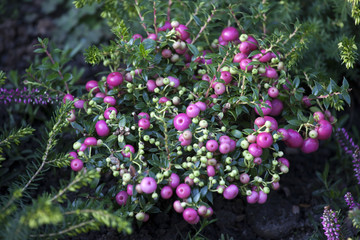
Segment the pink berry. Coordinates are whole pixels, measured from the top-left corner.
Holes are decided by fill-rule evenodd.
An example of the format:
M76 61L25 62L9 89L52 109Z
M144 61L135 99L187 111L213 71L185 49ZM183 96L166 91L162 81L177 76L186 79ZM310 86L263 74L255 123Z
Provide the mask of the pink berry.
M143 118L150 120L150 117L148 113L144 112L140 112L138 115L138 117Z
M207 174L210 178L211 177L215 176L215 168L213 166L209 165L208 167L207 165Z
M197 211L198 213L198 215L203 216L205 216L207 212L207 207L203 205L199 206Z
M133 194L133 185L132 184L128 184L127 187L127 191L126 191L129 196L132 196Z
M158 31L162 31L171 30L172 28L171 23L168 21L166 21L163 26L158 28Z
M172 55L172 51L168 49L164 49L162 52L162 56L165 58L170 58Z
M280 128L277 130L280 134L281 137L282 135L282 140L285 141L289 138L289 135L286 129L282 128Z
M225 135L224 135L220 137L219 140L220 144L223 143L229 143L230 145L230 140L231 140L229 136Z
M259 196L258 192L257 192L253 190L251 194L252 195L247 196L247 202L250 204L254 204L258 201L259 197Z
M206 149L210 152L215 152L217 150L219 145L216 140L208 140L206 144Z
M240 182L244 184L247 184L250 180L250 178L248 174L246 173L242 173L240 176Z
M142 191L147 194L151 194L152 193L156 190L157 186L157 184L154 178L150 177L146 177L144 178L143 178L140 184L141 186Z
M221 36L224 41L233 41L238 39L239 37L239 33L237 29L233 27L227 27L222 30Z
M180 24L177 28L174 29L180 34L180 39L184 41L185 40L189 38L190 36L190 35L188 31L188 27L184 25Z
M112 96L108 96L104 97L103 101L104 103L108 103L113 106L116 104L116 101L114 97Z
M257 117L254 122L254 124L258 126L259 128L264 125L266 121L265 120L263 117Z
M83 100L78 100L74 102L74 107L80 109L82 109L84 106L85 101Z
M87 145L83 143L79 149L77 150L81 151L85 151L87 147Z
M94 89L93 92L93 93L97 93L101 91L99 90L98 86L98 82L94 80L91 80L87 82L85 87L88 92L89 92L93 89Z
M153 80L148 80L147 83L147 88L149 92L154 92L154 89L157 87L155 81Z
M282 157L278 159L278 162L282 164L283 165L284 165L289 168L290 167L290 163L289 163L288 159Z
M267 200L267 195L268 194L264 193L261 189L258 194L259 195L258 197L258 201L256 201L260 204L264 204Z
M233 152L236 148L236 141L232 139L230 139L230 152Z
M307 107L310 107L312 105L310 99L309 100L308 96L304 96L302 99L303 104Z
M198 116L200 112L200 108L196 105L195 104L191 104L187 107L186 112L187 116L191 118L194 118Z
M272 183L272 187L275 191L276 190L280 189L280 183L278 182L274 182Z
M247 58L242 60L241 60L240 64L240 68L245 71L247 72L252 70L253 69L253 65L249 65L252 61L253 60ZM245 43L247 42L242 42Z
M88 146L96 146L97 144L97 139L94 137L88 137L84 140L84 144Z
M219 82L217 82L213 87L216 95L222 95L226 90L226 88L224 84Z
M207 210L206 215L203 217L207 218L212 216L213 214L214 213L212 208L210 206Z
M133 80L133 78L130 72L129 72L125 74L125 80L129 82L132 82Z
M148 119L144 118L140 119L138 122L138 126L144 130L148 129L150 126L150 121Z
M95 128L98 135L99 136L103 137L108 135L110 132L110 130L107 125L105 121L104 120L100 120L96 123Z
M109 117L113 110L114 112L115 110L115 114L117 114L117 111L115 107L110 107L108 108L104 111L104 115L105 119L110 119L110 117Z
M74 99L73 95L69 94L66 94L63 98L63 103L66 103L67 99L69 101L73 101Z
M278 74L276 70L274 68L270 67L266 67L266 71L265 73L266 77L273 79L277 79L278 78Z
M242 42L239 47L240 52L247 55L251 52L251 44L245 41L246 42Z
M274 99L270 102L272 103L272 107L270 115L273 116L278 116L282 113L283 109L283 104L281 100L277 99Z
M275 87L270 87L268 90L268 95L272 98L277 98L279 94L279 90Z
M296 131L292 129L288 129L287 131L288 135L288 139L285 141L286 145L292 148L300 148L303 144L303 139L301 135Z
M125 205L127 201L128 197L128 195L126 191L121 191L116 195L115 199L116 197L116 202L121 206Z
M251 155L255 157L259 157L261 156L263 151L261 147L257 144L255 143L253 143L249 145L248 150Z
M205 74L202 76L202 80L210 82L211 79L209 75L207 74Z
M205 111L206 109L206 104L203 102L199 102L201 101L197 102L194 104L200 108L200 111Z
M320 120L318 123L318 124L315 129L318 133L318 139L321 140L325 140L330 138L332 133L332 125L326 120Z
M80 171L83 167L83 162L79 159L76 158L72 160L70 165L72 170L75 171Z
M106 81L109 86L115 87L120 85L123 81L123 75L119 72L114 72L110 73L107 77Z
M267 132L262 132L258 134L257 139L256 141L258 145L262 148L266 148L270 147L273 143L273 139L271 134Z
M308 138L306 139L305 139L301 148L301 151L305 153L311 153L317 151L319 147L319 141L316 139L312 138Z
M186 177L185 177L184 181L187 185L192 186L194 185L194 180L192 179L188 176Z
M270 121L271 123L271 125L270 130L273 131L278 129L278 124L276 120L272 117L268 116L264 116L265 121Z
M223 193L224 198L229 200L233 199L238 195L239 191L238 187L235 185L233 184L229 186L225 188L225 189Z
M227 71L222 71L221 74L220 79L224 80L225 83L228 84L231 82L232 78L231 73Z
M124 150L121 152L124 157L130 158L131 154L134 154L135 152L135 150L133 146L128 144L124 146L123 149ZM123 151L128 147L130 151L128 152Z
M191 124L191 118L184 113L179 113L174 119L174 126L178 131L182 131L188 129L190 124Z
M164 186L161 190L161 196L163 199L167 199L171 198L171 197L173 193L173 191L171 187L169 186Z
M97 93L96 93L95 97L98 98L105 98L106 97L105 93L99 92Z
M72 151L73 152L69 152L69 155L73 158L77 158L78 156L76 152Z
M252 135L248 135L247 137L247 141L250 143L255 143L256 141L257 136L256 138L256 136L251 134Z
M191 224L195 224L196 218L197 220L198 215L196 210L192 208L186 208L183 212L183 216L184 220Z
M162 97L159 99L159 103L165 103L171 100L166 97Z
M244 59L248 58L248 55L243 53L237 53L234 57L233 62L238 63L239 63Z
M173 206L174 210L178 213L183 213L184 209L181 205L181 202L179 200L175 200L177 201L174 201Z
M171 87L177 88L180 84L180 80L179 79L172 76L168 76L168 78L170 81L171 82L172 82L175 84Z
M252 51L257 49L258 47L258 43L256 39L250 35L248 35L247 43L248 41L250 45L250 50Z
M176 189L176 193L179 198L184 199L188 198L190 196L191 190L190 186L187 184L183 183L179 185L178 185Z
M142 35L138 34L134 34L132 37L134 40L139 39L140 39L142 43L143 39Z
M262 55L259 59L259 61L265 63L265 62L269 62L270 61L272 57L271 58L271 54L269 51L268 53L262 54Z
M180 180L179 176L175 173L172 173L170 176L169 181L169 185L171 188L175 188L180 184Z
M153 33L150 33L147 38L150 39L154 40L155 42L157 39L157 35Z
M272 109L272 105L270 101L268 99L267 101L266 99L265 104L269 106L268 107L264 106L265 107L261 107L260 103L259 106L260 106L264 116L269 115L271 113ZM258 108L255 108L255 112L259 115L260 115L257 109ZM260 102L263 102L261 99Z
M261 165L262 161L263 160L259 157L255 157L257 158L253 158L255 159L253 160L255 164L260 165Z
M225 154L229 153L231 149L230 144L228 143L220 143L219 150L220 153Z
M325 118L325 116L322 112L318 111L314 113L313 116L315 121L319 122L320 120L324 120Z

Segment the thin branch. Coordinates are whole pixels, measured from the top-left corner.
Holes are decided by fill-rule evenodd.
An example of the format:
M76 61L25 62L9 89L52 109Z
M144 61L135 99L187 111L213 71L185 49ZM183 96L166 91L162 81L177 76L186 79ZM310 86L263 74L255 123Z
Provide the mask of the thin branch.
M294 37L299 29L299 27L296 27L294 30L294 32L290 34L288 38L283 42L283 45L285 45L288 41Z
M222 62L221 61L221 65L220 63L217 70L218 73L220 71L221 67L224 63L226 61L228 54L229 56L229 51L227 51L225 56ZM209 87L206 92L205 98L207 98L209 94L210 89L212 85L216 78L215 76L214 76L211 81Z
M265 13L263 13L263 20L264 18L263 25L263 34L266 35L266 23L267 17ZM266 0L263 0L262 3L264 6L266 4Z
M156 10L156 1L154 0L153 4L154 16L154 28L156 36L157 36L158 31L157 29L157 25L156 21L157 23Z
M170 21L170 17L171 11L172 0L169 0L168 2L167 17L167 21Z
M236 23L237 24L239 29L243 31L244 30L240 23L240 22L237 18L231 6L229 6L229 10Z
M61 231L55 233L45 234L31 235L29 236L33 238L38 237L43 237L41 238L48 237L52 237L62 235L72 231L76 229L95 222L97 221L93 219L94 220L88 220L90 221L83 222L77 225L75 225Z
M148 33L147 28L145 24L144 23L144 18L141 14L138 1L136 0L134 0L136 5L136 7L135 7L139 16L140 20L141 20L141 24L147 34L148 35L149 35L149 31Z
M65 189L60 190L58 194L51 199L51 201L53 201L60 197L61 196L70 188L81 180L81 178L75 178L72 182L68 184L69 185L64 188Z
M216 10L215 6L214 8L211 15L210 15L205 23L200 30L196 37L192 40L191 44L195 44L194 43L200 36L203 31L204 31L208 24L210 22L216 11Z

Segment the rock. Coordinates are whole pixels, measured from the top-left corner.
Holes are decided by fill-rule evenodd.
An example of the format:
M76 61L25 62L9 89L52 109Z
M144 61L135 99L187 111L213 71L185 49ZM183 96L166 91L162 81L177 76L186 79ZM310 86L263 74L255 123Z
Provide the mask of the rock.
M257 235L266 239L279 239L286 236L293 230L298 227L298 219L299 214L294 214L292 210L292 204L287 200L283 198L277 193L273 191L268 198L268 201L262 205L258 204L252 205L249 204L246 209L247 220L249 224L253 230Z

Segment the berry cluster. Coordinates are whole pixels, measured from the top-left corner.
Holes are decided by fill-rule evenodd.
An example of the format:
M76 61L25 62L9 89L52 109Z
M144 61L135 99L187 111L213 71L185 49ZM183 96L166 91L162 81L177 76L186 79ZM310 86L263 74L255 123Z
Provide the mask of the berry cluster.
M86 83L88 93L75 101L68 119L77 131L83 135L73 146L76 151L72 152L71 168L76 172L84 168L97 168L103 172L111 171L119 180L119 187L114 198L127 215L134 216L140 221L147 221L150 213L158 211L156 204L160 198L170 200L175 211L182 214L185 221L191 224L199 223L200 217L208 218L213 214L211 205L214 193L222 194L225 199L233 199L242 194L250 204L265 204L270 189L279 190L279 177L289 171L290 162L280 149L285 147L300 148L305 154L318 150L320 140L328 139L331 135L333 118L330 111L310 113L308 107L313 104L313 99L305 97L294 106L308 113L309 120L301 124L299 130L294 130L287 120L289 116L294 116L289 99L293 94L295 87L286 68L284 55L267 47L262 40L252 35L241 33L234 26L223 29L220 36L207 47L193 45L189 27L173 20L158 28L145 39L139 34L135 34L129 41L123 42L123 51L139 46L150 46L146 50L152 59L148 64L139 66L134 62L125 62L126 67L113 71L99 81L92 80ZM63 100L74 101L74 97L69 94Z

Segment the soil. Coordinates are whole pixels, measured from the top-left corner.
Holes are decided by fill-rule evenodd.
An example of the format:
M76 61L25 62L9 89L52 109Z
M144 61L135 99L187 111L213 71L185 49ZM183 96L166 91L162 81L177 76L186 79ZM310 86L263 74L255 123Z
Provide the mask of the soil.
M277 239L297 239L310 239L318 229L324 203L321 197L314 195L314 191L324 187L317 177L316 172L322 172L326 161L332 158L336 153L333 141L323 142L319 151L314 154L305 155L296 150L286 149L285 154L291 164L289 173L282 177L280 190L271 192L266 203L262 205L251 205L246 203L242 197L229 201L224 199L220 196L216 196L214 200L214 217L216 221L203 230L200 235L206 239L250 239L254 240ZM0 69L5 71L14 70L24 71L34 57L33 46L36 42L37 37L48 37L54 27L51 16L39 13L41 1L34 1L22 4L18 10L20 13L17 17L6 19L0 23ZM171 210L170 211L151 215L150 220L140 226L134 223L133 234L128 236L121 234L110 228L102 228L101 230L79 235L68 239L100 240L121 239L127 240L144 239L153 239L162 240L187 238L189 232L193 237L197 230L182 220L182 216ZM83 59L80 55L75 61L76 66L86 67L85 79L91 76L98 70L90 68L83 63ZM349 125L350 127L358 116L351 108L346 110L350 113ZM355 110L359 105L359 97L353 100ZM356 89L352 90L356 93L360 91ZM336 167L332 166L330 171ZM49 180L48 184L54 182Z

